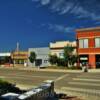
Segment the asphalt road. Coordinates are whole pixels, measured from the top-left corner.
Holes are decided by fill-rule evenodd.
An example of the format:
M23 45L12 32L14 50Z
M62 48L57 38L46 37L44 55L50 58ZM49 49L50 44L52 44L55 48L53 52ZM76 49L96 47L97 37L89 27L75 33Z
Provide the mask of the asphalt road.
M99 100L100 94L100 74L98 73L76 73L72 72L74 73L66 72L55 72L39 71L40 70L36 71L25 70L11 69L6 69L0 68L0 78L1 78L12 83L16 83L17 86L23 86L25 88L32 88L32 87L40 85L40 84L44 82L42 81L49 80L54 80L55 82L55 88L58 92L60 90L65 92L70 93L77 95L77 94L81 96L85 96L84 97L89 99L86 100L89 100L94 97L94 100Z

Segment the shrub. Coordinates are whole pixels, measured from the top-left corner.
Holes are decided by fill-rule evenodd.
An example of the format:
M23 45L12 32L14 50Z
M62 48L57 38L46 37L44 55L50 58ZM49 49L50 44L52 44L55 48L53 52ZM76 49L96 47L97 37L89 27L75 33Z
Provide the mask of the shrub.
M18 93L19 94L25 92L21 90L17 87L15 87L15 84L12 84L8 82L4 81L0 79L0 95L1 95L5 94L9 92Z

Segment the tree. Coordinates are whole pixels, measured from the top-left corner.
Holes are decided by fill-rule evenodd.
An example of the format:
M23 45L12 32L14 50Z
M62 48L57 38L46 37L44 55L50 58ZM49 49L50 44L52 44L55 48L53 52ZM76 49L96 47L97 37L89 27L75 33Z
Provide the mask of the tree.
M49 55L49 60L50 64L54 65L58 64L57 63L58 58L57 55Z
M6 63L10 63L10 59L11 61L10 57L5 56L7 57L4 58L5 62Z
M66 64L69 68L69 64L70 66L74 65L75 62L77 62L77 56L75 55L73 55L74 47L70 46L66 46L64 49L64 54L65 66Z
M34 63L35 59L36 61L36 56L35 52L31 52L29 58L30 62L33 63Z
M69 61L69 64L72 66L77 62L78 56L76 55L72 55Z
M63 58L58 58L57 61L57 65L60 66L65 66L65 62Z

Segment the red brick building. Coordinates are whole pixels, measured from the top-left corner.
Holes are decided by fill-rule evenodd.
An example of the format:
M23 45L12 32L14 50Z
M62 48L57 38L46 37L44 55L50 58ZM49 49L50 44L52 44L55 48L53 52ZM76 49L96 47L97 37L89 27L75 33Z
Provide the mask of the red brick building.
M81 65L82 63L89 64L90 67L93 68L100 68L100 27L94 27L96 28L91 28L77 29L76 31L77 35L76 33L77 47L77 52L79 56L78 65Z

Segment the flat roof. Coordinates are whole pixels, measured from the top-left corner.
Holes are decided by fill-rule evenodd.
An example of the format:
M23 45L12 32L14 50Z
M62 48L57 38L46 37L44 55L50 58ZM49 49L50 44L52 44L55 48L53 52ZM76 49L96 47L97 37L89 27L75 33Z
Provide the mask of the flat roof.
M0 53L0 56L11 56L11 53Z
M76 29L76 32L89 31L100 31L100 27L92 27L90 28L84 28Z

